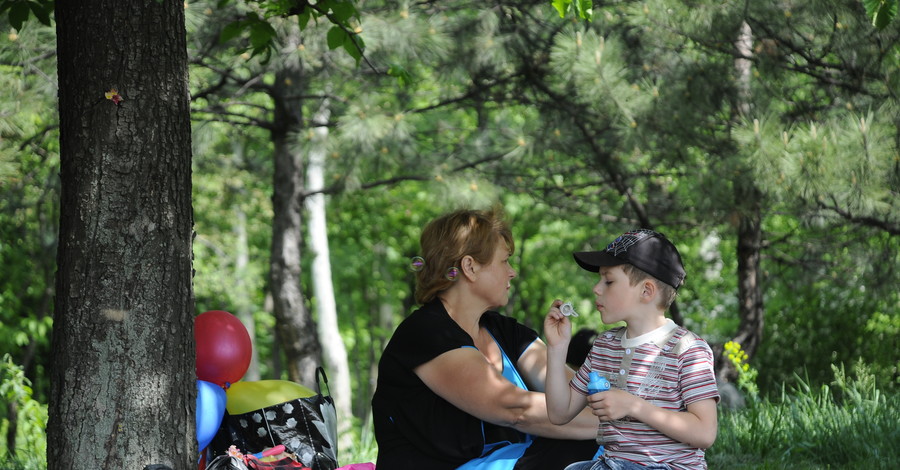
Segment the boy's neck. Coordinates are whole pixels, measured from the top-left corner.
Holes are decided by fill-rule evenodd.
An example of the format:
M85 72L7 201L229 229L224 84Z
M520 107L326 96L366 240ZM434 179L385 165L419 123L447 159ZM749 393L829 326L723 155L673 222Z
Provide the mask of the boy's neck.
M643 316L636 316L626 321L626 338L636 338L647 333L651 332L664 325L669 321L664 315L664 311L654 310L654 313Z

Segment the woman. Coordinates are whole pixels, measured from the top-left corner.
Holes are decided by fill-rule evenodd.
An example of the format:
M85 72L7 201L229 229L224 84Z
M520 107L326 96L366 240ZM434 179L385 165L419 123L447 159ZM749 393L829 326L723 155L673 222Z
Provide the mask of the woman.
M543 391L547 360L546 347L534 331L491 309L507 305L510 280L517 276L508 261L514 247L511 231L495 211L460 210L437 218L427 225L420 239L422 257L416 260L417 271L416 300L421 306L398 326L379 361L378 384L372 401L375 433L379 449L376 466L379 470L410 469L563 469L568 463L591 458L598 448L594 441L598 422L588 409L564 427L549 423Z

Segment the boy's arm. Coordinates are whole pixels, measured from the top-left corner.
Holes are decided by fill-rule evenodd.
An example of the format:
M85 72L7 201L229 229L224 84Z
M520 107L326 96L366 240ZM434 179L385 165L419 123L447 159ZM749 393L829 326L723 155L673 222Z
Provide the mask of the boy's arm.
M559 311L559 306L563 303L559 300L555 300L550 309L544 323L544 330L547 341L547 366L545 390L546 404L550 422L556 424L564 424L569 422L577 415L584 410L587 403L586 397L572 390L568 383L571 377L567 374L568 368L565 363L568 345L571 338L571 321Z
M717 414L716 401L711 398L688 404L686 412L678 412L662 409L642 400L637 412L633 417L651 426L675 440L700 449L706 449L712 446L717 436Z
M596 415L603 421L617 420L629 416L654 428L671 438L697 448L704 449L711 447L717 437L717 406L714 398L705 399L689 404L686 411L680 412L663 409L623 390L615 389L593 395L589 399Z

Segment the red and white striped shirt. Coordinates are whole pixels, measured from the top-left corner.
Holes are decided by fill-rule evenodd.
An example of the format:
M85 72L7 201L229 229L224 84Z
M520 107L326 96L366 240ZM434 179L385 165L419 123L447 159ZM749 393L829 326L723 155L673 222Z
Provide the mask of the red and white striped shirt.
M688 404L706 399L719 399L713 368L713 354L706 341L670 320L664 326L636 338L625 338L626 328L620 327L601 333L594 342L588 357L569 385L586 396L589 371L597 371L610 381L611 386L627 391L661 408L685 412ZM598 443L605 446L606 455L644 464L664 463L675 469L707 469L704 451L672 439L648 425L627 417L623 419L601 424L598 431Z

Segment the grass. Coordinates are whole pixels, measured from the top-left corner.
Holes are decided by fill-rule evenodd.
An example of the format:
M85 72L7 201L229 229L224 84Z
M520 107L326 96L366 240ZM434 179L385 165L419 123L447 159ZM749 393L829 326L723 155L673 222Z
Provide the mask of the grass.
M798 385L789 390L783 389L777 398L748 400L748 407L734 411L722 411L719 416L719 434L716 443L706 454L710 470L758 470L781 469L804 470L863 468L870 469L900 469L900 452L896 451L900 438L900 394L883 394L862 365L854 368L854 376L850 378L842 367L834 367L835 379L832 384L812 388L807 381L798 379ZM352 448L339 449L340 464L375 462L377 450L372 432L369 426L359 429ZM23 470L44 470L47 463L39 456L22 453L11 459L0 442L0 469Z
M814 389L801 379L795 391L783 391L778 399L751 402L746 409L720 413L719 436L716 443L706 454L710 469L843 469L847 468L900 469L900 455L895 448L900 439L900 395L886 396L876 388L873 378L862 368L857 368L855 378L848 378L843 368L834 367L835 381L831 384Z

